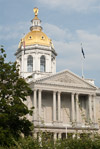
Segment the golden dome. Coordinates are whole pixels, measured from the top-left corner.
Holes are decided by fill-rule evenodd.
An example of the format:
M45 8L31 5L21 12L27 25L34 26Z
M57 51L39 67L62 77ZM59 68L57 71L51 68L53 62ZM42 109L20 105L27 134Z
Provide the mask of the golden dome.
M52 43L51 39L48 38L46 34L42 32L41 22L38 18L38 10L39 12L38 8L34 8L33 10L35 15L34 19L30 22L32 22L32 26L30 28L30 32L27 34L26 34L24 38L22 38L20 43L19 44L19 49L22 45L24 47L33 45L37 44L40 45L49 46L53 46Z
M24 45L27 46L33 45L36 44L47 46L50 46L51 45L51 41L47 36L46 34L41 31L36 31L36 30L29 32L21 41L21 42L19 46L20 48L22 42L23 43L24 41Z

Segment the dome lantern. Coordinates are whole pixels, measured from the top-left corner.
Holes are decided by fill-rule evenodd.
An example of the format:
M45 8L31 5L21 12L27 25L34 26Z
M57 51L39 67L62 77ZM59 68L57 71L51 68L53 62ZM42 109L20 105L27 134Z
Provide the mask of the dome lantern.
M41 24L41 20L38 18L38 13L39 9L38 8L34 8L33 11L35 15L35 17L31 20L32 24L31 28L30 26L30 31L36 30L40 30L38 31L42 30Z

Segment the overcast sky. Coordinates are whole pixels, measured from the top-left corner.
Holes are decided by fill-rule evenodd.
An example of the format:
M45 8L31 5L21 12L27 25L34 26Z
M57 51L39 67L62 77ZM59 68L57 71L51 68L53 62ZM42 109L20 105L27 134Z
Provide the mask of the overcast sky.
M100 87L100 0L0 0L0 45L4 45L7 55L7 61L15 61L15 57L14 54L17 50L20 39L22 38L24 33L27 34L31 25L30 21L34 18L33 8L38 6L39 10L39 14L38 16L42 21L43 32L47 34L52 40L56 51L58 53L57 60L57 72L63 70L68 69L73 72L80 76L81 76L81 55L82 57L81 49L81 43L83 44L84 54L85 52L84 67L84 77L87 78L94 79L97 86Z

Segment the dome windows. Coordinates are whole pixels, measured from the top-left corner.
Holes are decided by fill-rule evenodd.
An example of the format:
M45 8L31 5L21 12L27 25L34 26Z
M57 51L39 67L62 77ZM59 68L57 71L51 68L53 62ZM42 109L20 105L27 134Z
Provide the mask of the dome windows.
M32 36L29 36L28 38L29 40L32 39Z
M46 38L43 36L42 35L41 40L44 40Z
M28 72L32 72L33 70L33 58L30 54L27 59L27 70Z
M40 58L40 70L41 72L45 72L45 68L46 64L45 57L43 54Z

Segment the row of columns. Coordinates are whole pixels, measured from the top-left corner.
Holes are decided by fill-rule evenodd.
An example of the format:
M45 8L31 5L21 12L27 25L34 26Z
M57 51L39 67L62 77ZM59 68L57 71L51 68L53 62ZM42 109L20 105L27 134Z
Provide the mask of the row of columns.
M75 120L75 105L76 107L76 122L77 122L81 121L79 119L79 115L80 111L79 106L80 102L79 104L79 94L76 94L72 93L71 96L71 105L72 115L71 119L73 123ZM95 99L95 95L90 95L92 94L88 95L88 108L87 109L89 121L92 122L96 123L96 114ZM75 104L75 100L76 98L76 102Z
M52 137L54 140L55 141L58 139L64 139L68 137L68 134L67 133L55 132L51 132ZM37 130L37 132L34 132L34 138L39 139L40 143L41 141L41 132L40 134ZM71 133L73 134L69 133L70 135L70 137L75 138L76 134L75 136L75 133ZM44 131L43 133L45 133ZM79 136L78 135L78 137L79 137Z
M71 93L71 121L73 122L77 121L75 122L79 122L79 94L73 93ZM62 121L61 120L61 92L59 92L53 91L53 122L56 122L56 113L57 115L56 107L58 108L58 122ZM38 109L39 121L41 117L42 103L42 95L41 97L42 93L41 94L42 90L38 90L38 104L37 101L37 90L34 90L34 97L33 104L35 108L34 109L34 120L37 120L37 103L38 105ZM88 112L89 116L88 114L90 120L95 122L93 123L96 123L96 118L95 103L95 96L93 95L88 95ZM56 98L58 101L58 107L57 107ZM92 101L93 103L93 108L92 105ZM93 115L92 112L92 108L93 110ZM76 113L76 117L75 115Z
M62 134L64 133L60 133L54 132L53 135L54 140L61 139L62 138ZM41 141L41 135L39 136L39 132L34 132L34 138L38 138L38 136L40 141ZM65 133L65 138L67 138L67 135Z

